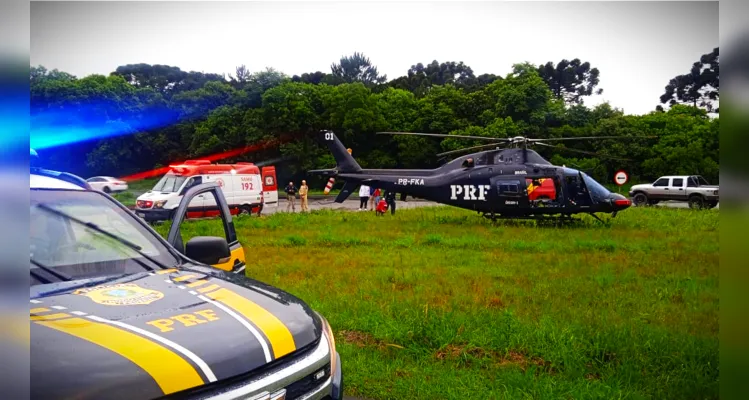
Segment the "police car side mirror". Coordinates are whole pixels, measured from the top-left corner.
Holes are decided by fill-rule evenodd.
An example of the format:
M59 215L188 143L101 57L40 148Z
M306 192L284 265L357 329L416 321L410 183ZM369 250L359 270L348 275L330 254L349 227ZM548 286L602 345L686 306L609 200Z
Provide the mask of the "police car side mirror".
M199 236L193 238L188 241L185 247L185 255L189 258L208 265L212 265L221 264L229 261L231 255L228 243L225 238L208 236Z

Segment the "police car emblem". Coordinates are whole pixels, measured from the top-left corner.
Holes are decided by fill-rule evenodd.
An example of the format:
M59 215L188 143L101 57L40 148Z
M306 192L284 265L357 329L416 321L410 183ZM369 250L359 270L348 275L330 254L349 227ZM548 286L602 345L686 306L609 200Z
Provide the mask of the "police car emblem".
M116 305L120 306L135 305L146 305L163 298L164 294L158 291L149 289L142 288L134 284L119 284L95 287L88 289L81 289L74 292L74 294L83 295L91 298L94 302L105 305Z

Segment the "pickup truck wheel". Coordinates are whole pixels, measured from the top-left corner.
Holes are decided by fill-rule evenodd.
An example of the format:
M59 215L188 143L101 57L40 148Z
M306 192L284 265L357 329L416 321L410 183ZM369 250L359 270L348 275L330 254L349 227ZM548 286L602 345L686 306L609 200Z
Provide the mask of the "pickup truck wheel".
M648 196L646 194L642 193L638 193L634 195L633 200L634 204L637 206L644 206L649 204Z
M703 209L705 205L705 202L702 196L696 195L694 195L689 198L689 207L693 209Z

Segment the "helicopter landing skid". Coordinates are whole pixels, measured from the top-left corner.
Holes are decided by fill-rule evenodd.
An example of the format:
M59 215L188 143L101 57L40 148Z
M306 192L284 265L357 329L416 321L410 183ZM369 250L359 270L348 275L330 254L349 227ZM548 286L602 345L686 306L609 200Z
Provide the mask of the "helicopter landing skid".
M579 222L583 220L574 217L571 215L564 215L556 217L549 216L543 215L501 215L490 213L484 213L484 217L493 221L502 220L525 220L544 221L567 222Z
M573 223L583 222L582 219L574 217L571 215L563 215L554 217L545 215L500 215L492 213L486 213L482 216L495 222L498 220L531 220L541 222ZM602 224L607 225L607 222L603 220L593 213L588 213L594 218Z

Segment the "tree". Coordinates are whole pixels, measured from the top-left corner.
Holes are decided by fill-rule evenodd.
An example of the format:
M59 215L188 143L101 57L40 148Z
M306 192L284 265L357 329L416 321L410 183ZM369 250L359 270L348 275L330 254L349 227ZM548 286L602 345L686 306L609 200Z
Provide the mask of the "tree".
M341 78L345 82L349 83L354 82L361 82L368 86L385 83L387 79L386 75L380 75L377 70L376 66L373 66L368 58L361 53L356 52L351 56L341 58L339 63L331 65L332 74L337 77Z
M599 82L599 70L596 68L591 68L590 62L582 62L580 59L576 58L571 61L564 59L555 65L551 62L538 66L538 73L550 88L554 96L559 99L563 99L567 104L581 104L583 96L589 96L594 93L601 94L603 89L595 89Z
M715 48L712 52L702 55L699 61L695 62L692 66L690 73L677 76L671 79L665 88L665 92L660 98L662 105L667 103L671 106L678 104L690 104L694 107L700 107L704 109L709 113L718 113L719 109L714 105L719 99L719 48Z
M252 73L248 70L244 64L243 64L235 68L235 76L229 75L230 80L234 86L240 88L245 86L249 82L252 77Z
M513 65L513 72L507 75L506 79L498 80L487 86L485 90L492 99L495 106L495 117L511 117L514 122L522 127L540 127L545 123L549 109L551 97L551 91L532 64L525 63Z
M471 68L462 62L446 62L440 64L435 60L425 66L421 63L412 66L408 71L404 81L407 90L414 92L418 96L423 96L434 86L442 86L447 84L451 84L457 87L464 87L471 83L476 79Z
M303 73L300 77L299 75L295 75L291 78L292 82L297 82L315 84L320 84L323 80L327 74L320 71L317 71L313 73Z
M419 97L423 96L434 86L440 86L450 84L462 89L469 91L474 91L484 87L490 83L500 78L492 74L483 74L477 78L471 68L462 62L446 62L440 63L436 60L426 65L420 63L411 66L406 75L398 78L390 82L390 86L395 88L407 90L412 92Z
M291 79L292 82L297 82L315 84L325 84L333 86L338 85L345 83L343 78L332 74L324 73L320 71L317 71L313 73L305 73L300 76L295 74Z
M260 88L261 91L264 92L269 89L273 87L277 86L281 84L289 79L287 75L271 67L269 67L264 70L251 75L250 82Z
M65 72L62 72L56 69L49 71L44 67L40 66L35 67L31 66L30 69L30 83L32 86L37 85L44 81L49 80L55 80L70 81L76 79L76 77L72 75Z
M140 64L130 64L118 67L111 75L123 77L127 82L136 87L147 88L151 88L163 94L166 94L198 89L208 82L213 81L226 82L224 76L219 74L206 73L191 71L190 72L182 71L180 68L167 65L151 65L142 63Z

